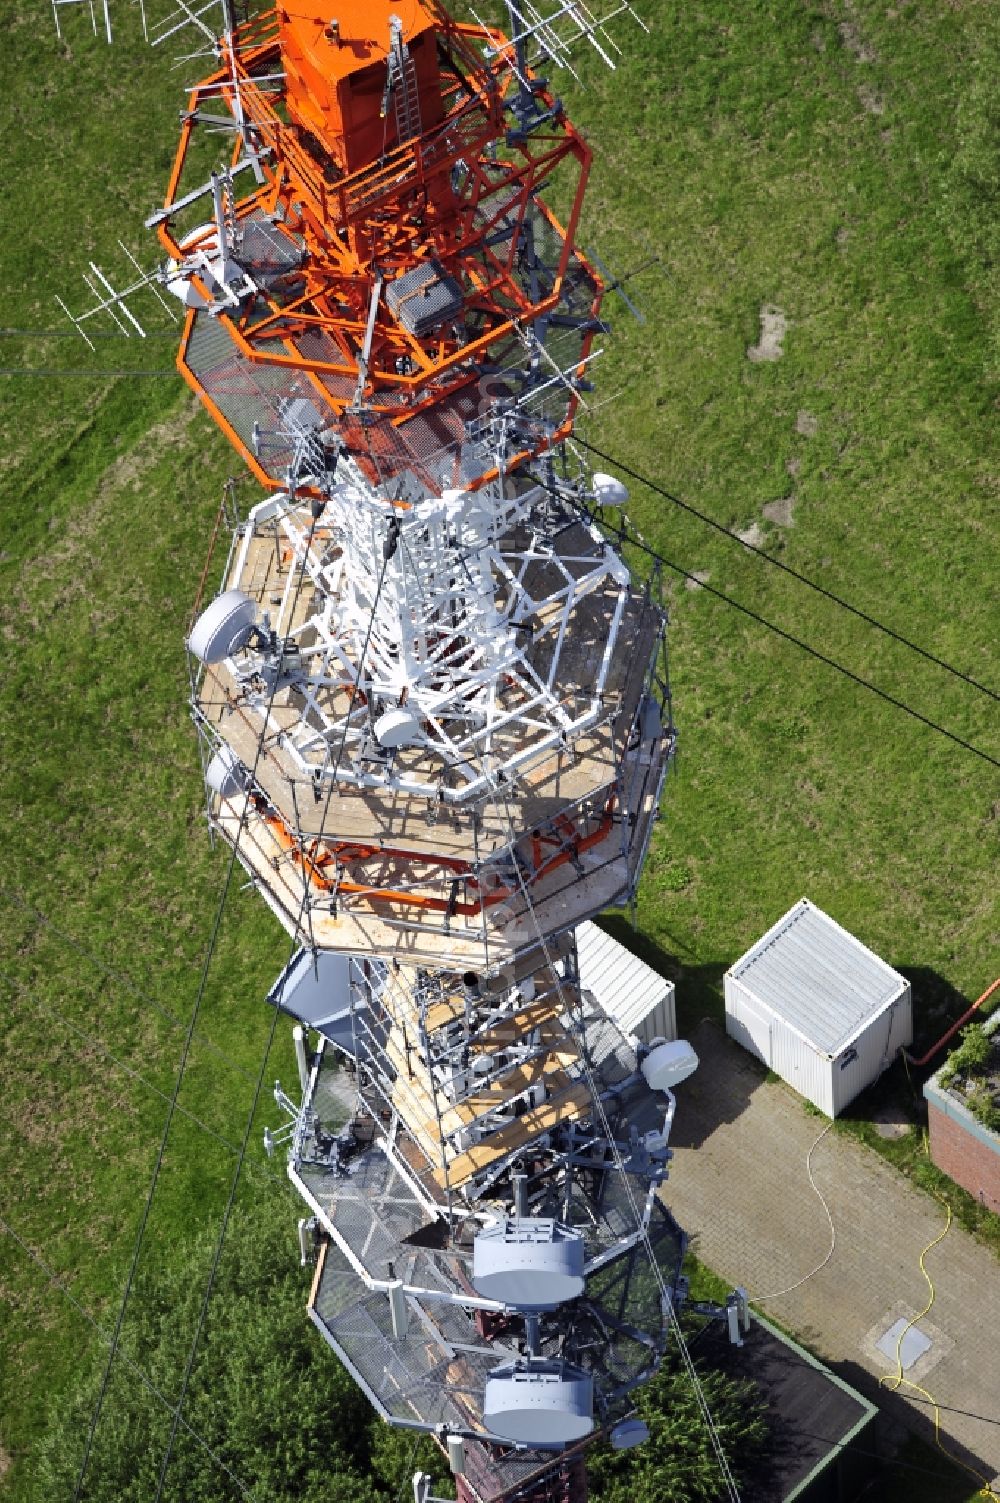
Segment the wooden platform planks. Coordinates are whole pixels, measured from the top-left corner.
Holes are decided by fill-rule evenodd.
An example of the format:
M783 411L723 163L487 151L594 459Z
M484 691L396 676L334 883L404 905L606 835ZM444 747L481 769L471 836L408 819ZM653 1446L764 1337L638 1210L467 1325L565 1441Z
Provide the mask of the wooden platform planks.
M457 1188L496 1161L507 1156L563 1122L572 1120L584 1114L591 1104L592 1098L588 1086L577 1083L555 1095L539 1107L526 1113L508 1126L451 1160L447 1167L448 1181L452 1188Z
M426 1013L425 1026L428 1033L432 1033L451 1022L463 1016L465 1011L465 999L460 995L452 994L429 1006Z
M552 1094L569 1083L566 1066L575 1062L578 1057L576 1050L548 1053L509 1070L495 1080L487 1089L473 1093L453 1105L443 1108L441 1114L441 1130L447 1135L467 1126L543 1081Z
M566 991L572 991L575 999L575 991L571 988L564 988L564 995L551 994L528 1004L507 1018L470 1040L470 1048L478 1052L486 1051L516 1042L537 1028L556 1019L567 1009Z

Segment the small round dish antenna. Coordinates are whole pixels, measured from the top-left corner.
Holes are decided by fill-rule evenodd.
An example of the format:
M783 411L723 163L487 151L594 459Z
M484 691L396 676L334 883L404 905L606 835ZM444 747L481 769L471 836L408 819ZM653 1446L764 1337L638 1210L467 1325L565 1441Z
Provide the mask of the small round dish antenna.
M626 486L619 479L602 472L595 472L592 477L593 494L598 505L602 507L624 507L629 499L629 492Z
M190 651L198 660L207 665L222 662L245 646L256 626L257 608L254 602L240 590L232 589L220 595L201 613L190 634L187 644Z
M640 1069L652 1090L668 1091L689 1077L698 1067L699 1062L697 1054L686 1040L676 1040L659 1044L641 1061Z
M630 1449L647 1441L650 1433L647 1425L640 1418L634 1417L623 1420L612 1429L609 1436L611 1447L616 1450L623 1450Z
M250 781L250 772L228 744L223 744L216 752L206 768L205 779L208 788L224 799L231 799L246 791Z
M387 750L395 750L412 745L420 739L420 719L405 707L395 707L383 713L376 721L373 728L375 737L381 747Z

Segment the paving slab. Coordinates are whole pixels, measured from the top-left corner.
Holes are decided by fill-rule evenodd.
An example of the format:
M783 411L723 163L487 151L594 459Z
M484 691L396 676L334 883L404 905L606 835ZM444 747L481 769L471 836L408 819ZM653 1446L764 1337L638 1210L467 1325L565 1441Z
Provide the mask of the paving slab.
M877 1380L896 1371L877 1343L894 1324L921 1315L930 1294L919 1265L920 1253L945 1226L946 1211L862 1143L832 1130L816 1141L826 1124L783 1083L767 1080L761 1067L715 1024L706 1021L690 1036L702 1062L697 1073L677 1088L678 1108L670 1142L675 1154L664 1197L691 1238L694 1253L725 1280L746 1286L754 1302L850 1382L926 1438L934 1412L914 1394L893 1394ZM906 1376L917 1382L929 1374L927 1389L942 1406L941 1433L990 1480L1000 1473L1000 1264L994 1254L955 1223L924 1261L936 1289L932 1310L917 1322L932 1344L916 1358ZM812 1147L811 1172L830 1209L836 1234L832 1256L830 1224L807 1174L806 1158Z

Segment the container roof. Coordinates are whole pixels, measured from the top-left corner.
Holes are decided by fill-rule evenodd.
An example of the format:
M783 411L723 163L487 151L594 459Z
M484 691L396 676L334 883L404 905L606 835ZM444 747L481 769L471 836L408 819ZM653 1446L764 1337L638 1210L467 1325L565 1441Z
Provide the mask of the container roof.
M592 992L603 1010L627 1037L635 1033L642 1023L671 990L672 984L591 921L577 926L576 933L581 987Z
M819 1051L832 1058L863 1031L866 1025L904 992L908 984L902 976L806 898L801 900L731 968L729 974Z

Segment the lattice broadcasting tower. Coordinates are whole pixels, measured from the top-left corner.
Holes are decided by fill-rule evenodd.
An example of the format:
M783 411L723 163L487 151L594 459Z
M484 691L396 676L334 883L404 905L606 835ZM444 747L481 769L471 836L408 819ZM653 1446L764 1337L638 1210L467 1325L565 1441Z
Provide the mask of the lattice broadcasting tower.
M622 1446L645 1434L630 1414L635 1390L654 1373L677 1329L685 1238L662 1201L675 1084L697 1064L687 1044L627 1039L580 983L574 930L589 917L634 898L674 746L661 607L603 535L593 514L625 503L624 487L580 464L570 438L601 323L602 281L575 241L592 153L542 75L581 41L614 65L608 23L579 4L509 5L509 36L484 23L458 24L433 0L287 0L239 26L225 12L215 71L191 91L164 206L149 219L170 261L145 281L185 305L178 367L266 490L234 532L221 593L200 613L189 639L194 714L203 746L210 826L234 848L255 888L301 947L268 999L295 1018L302 1099L278 1091L290 1177L310 1209L300 1228L304 1258L318 1253L308 1312L319 1331L389 1423L434 1434L448 1453L461 1503L581 1503L586 1441L603 1430ZM224 127L234 142L228 166L203 179L199 134ZM103 277L101 309L134 317ZM735 1340L745 1313L735 1296L726 1314Z

